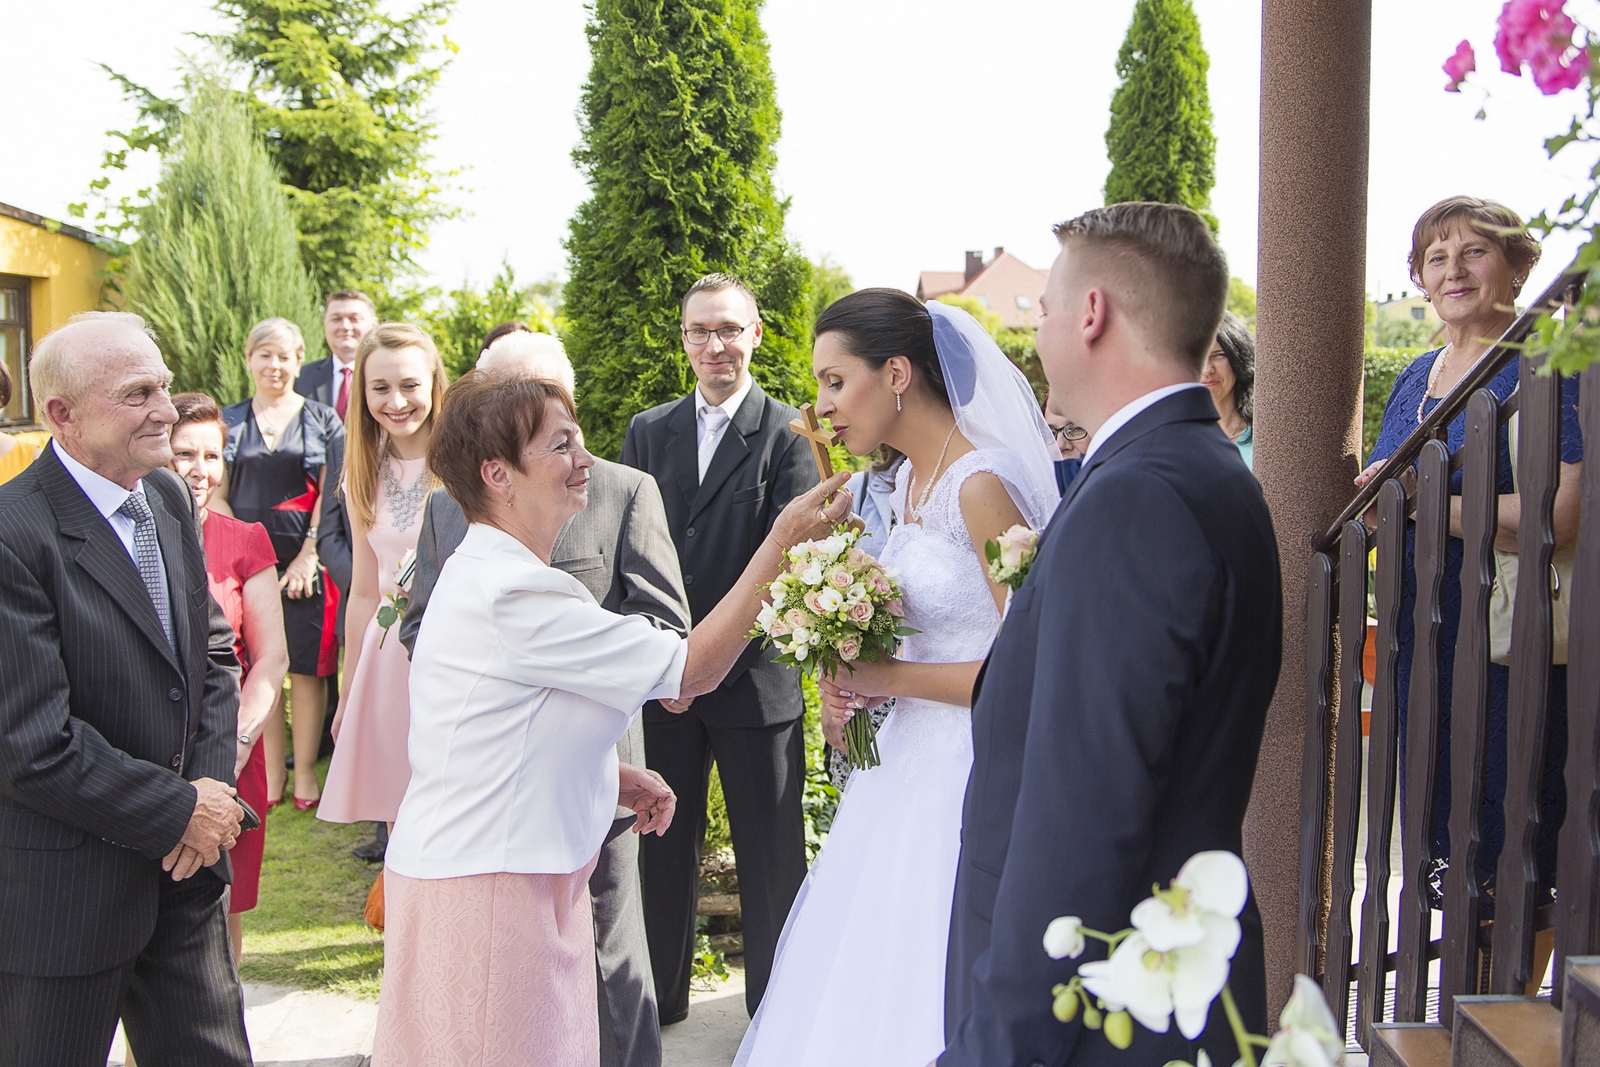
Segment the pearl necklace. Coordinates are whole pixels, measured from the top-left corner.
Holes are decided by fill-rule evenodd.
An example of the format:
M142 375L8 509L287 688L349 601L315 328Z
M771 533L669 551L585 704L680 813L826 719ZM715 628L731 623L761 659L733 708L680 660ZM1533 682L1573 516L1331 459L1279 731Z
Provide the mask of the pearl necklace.
M1427 399L1432 394L1446 361L1453 352L1453 344L1448 344L1440 351L1431 368L1423 395L1417 407L1416 422L1420 426L1424 420L1424 412Z
M388 504L393 526L400 530L408 529L425 503L430 487L430 481L425 465L411 486L402 489L397 475L389 462L393 450L387 441L381 467ZM401 462L396 457L396 467Z
M937 479L949 446L957 427L953 424L933 470L920 495L914 507L909 508L908 521L915 521L920 522L921 513L927 502ZM915 482L915 473L913 469L913 486Z

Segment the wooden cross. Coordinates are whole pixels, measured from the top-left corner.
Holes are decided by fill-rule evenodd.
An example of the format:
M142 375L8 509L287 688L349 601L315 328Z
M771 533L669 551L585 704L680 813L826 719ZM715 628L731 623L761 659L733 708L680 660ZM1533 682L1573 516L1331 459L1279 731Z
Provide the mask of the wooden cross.
M837 442L838 434L822 429L812 404L806 403L800 406L801 417L791 420L790 427L792 431L807 439L810 444L821 481L825 481L835 474L828 448Z

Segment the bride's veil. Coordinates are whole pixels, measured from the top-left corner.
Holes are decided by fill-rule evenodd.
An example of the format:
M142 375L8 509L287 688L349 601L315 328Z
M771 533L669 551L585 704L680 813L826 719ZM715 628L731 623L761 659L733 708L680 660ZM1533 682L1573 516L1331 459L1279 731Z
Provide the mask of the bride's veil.
M926 303L933 322L935 345L958 429L975 447L1004 449L1019 458L1017 478L1023 483L1010 486L1029 526L1042 530L1060 499L1055 478L1050 434L1032 389L1022 372L1005 356L988 332L967 311L936 301Z

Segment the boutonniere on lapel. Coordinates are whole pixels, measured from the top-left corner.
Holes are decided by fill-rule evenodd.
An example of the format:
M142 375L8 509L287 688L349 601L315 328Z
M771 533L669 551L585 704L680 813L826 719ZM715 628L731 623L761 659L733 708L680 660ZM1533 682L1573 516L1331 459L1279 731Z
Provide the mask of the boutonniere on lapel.
M377 610L376 619L383 631L379 646L382 648L391 627L403 617L409 605L409 595L414 580L416 564L416 549L408 549L398 562L395 576L396 592L386 594L384 604Z
M985 557L988 563L988 573L990 580L997 584L1006 586L1013 592L1020 588L1035 559L1040 536L1038 532L1022 524L1016 524L1004 531L997 540L990 539L985 542Z

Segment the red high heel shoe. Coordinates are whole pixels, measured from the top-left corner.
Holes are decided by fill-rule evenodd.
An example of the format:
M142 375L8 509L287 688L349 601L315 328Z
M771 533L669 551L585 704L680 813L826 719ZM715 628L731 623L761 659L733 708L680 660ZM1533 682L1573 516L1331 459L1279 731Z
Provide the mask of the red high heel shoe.
M309 800L303 800L297 797L293 798L293 805L295 810L303 812L312 810L317 807L320 802L320 797Z
M283 804L283 800L281 797L275 800L269 800L266 807L268 811Z

